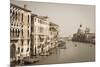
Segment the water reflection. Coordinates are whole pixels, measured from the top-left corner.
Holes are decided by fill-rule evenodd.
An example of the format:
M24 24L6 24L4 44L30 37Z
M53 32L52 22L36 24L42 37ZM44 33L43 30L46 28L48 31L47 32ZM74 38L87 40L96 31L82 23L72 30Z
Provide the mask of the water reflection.
M55 52L51 55L47 57L43 56L45 57L41 57L41 59L39 63L35 63L38 64L48 64L61 63L65 63L80 62L84 62L95 61L95 45L87 43L71 42L73 41L66 41L66 49L61 49L57 48L57 49L52 51Z

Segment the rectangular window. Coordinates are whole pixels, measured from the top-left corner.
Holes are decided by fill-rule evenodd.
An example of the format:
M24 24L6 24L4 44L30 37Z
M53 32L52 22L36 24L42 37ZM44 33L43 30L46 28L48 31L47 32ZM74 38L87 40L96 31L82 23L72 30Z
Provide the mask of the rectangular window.
M21 52L23 52L23 48L22 47Z
M33 32L33 26L31 26L31 32Z
M22 38L23 36L23 28L21 32L22 34Z
M10 36L11 38L13 33L10 27Z
M28 25L29 23L29 14L28 16Z
M23 47L23 42L24 42L22 39L21 43L22 41L22 45Z
M29 45L29 40L27 40L27 45Z
M29 29L27 32L27 36L29 37Z
M21 19L23 23L23 14L22 12L22 16Z

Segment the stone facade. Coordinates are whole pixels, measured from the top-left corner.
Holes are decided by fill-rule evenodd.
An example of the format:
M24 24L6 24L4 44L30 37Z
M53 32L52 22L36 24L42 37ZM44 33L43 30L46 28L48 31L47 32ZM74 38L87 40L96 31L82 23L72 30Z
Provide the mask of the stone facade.
M50 44L51 44L50 48L53 48L58 46L58 42L59 34L59 26L58 25L51 22L50 23L50 29L49 27L50 35Z
M29 57L35 55L39 55L43 54L42 55L49 52L49 50L58 46L57 44L59 35L58 32L59 34L59 29L58 31L59 26L51 22L50 23L49 17L45 16L39 16L35 14L33 14L30 10L26 9L26 5L24 5L24 8L18 6L13 4L11 4L10 7L10 47L11 61L15 60L18 61L16 60L21 60L25 57Z
M49 23L48 18L44 16L41 16L35 15L33 13L32 18L32 25L33 23L32 28L32 37L33 35L32 41L33 39L32 44L34 49L33 50L33 55L37 55L44 52L48 51L48 46L49 42L48 44L49 36ZM33 42L34 42L34 43L33 44Z
M10 48L11 48L10 52L11 56L11 60L17 60L27 56L30 56L30 46L31 40L30 40L31 26L31 11L21 7L17 6L13 4L11 4L10 7Z

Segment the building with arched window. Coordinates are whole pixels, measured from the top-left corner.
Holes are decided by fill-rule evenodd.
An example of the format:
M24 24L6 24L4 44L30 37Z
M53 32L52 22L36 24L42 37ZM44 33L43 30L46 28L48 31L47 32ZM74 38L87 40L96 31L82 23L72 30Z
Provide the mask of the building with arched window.
M14 4L10 4L10 45L11 51L10 49L11 61L17 60L16 61L20 58L24 58L25 57L30 56L30 48L29 50L30 46L31 38L30 40L31 26L31 11L23 7L20 7Z
M31 47L32 45L31 50L32 50L31 53L33 55L45 55L49 53L49 50L57 46L58 38L58 32L59 34L58 28L59 26L49 21L49 17L45 16L39 16L35 14L32 14L31 21L32 19L31 24L31 41L32 39L31 43Z
M27 9L26 10L26 5L24 5L24 8L18 6L13 4L11 4L10 7L10 45L11 51L10 49L11 61L17 60L15 61L21 60L25 57L29 57L35 55L45 55L49 53L49 50L57 46L58 38L58 32L59 34L58 28L59 26L49 21L49 17L45 16L39 16L35 14L31 13L31 11Z
M44 16L40 16L33 14L32 13L32 19L31 24L32 26L31 27L32 31L31 29L32 33L31 31L32 35L31 36L32 40L31 38L32 42L31 40L32 44L32 51L33 53L31 54L36 55L43 53L46 53L48 50L48 46L49 42L48 44L47 41L49 37L49 22L48 17Z

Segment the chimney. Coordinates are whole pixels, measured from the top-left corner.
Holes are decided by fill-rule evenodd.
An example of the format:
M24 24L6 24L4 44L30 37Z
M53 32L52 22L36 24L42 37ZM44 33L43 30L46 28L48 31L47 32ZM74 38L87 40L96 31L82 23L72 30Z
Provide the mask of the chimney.
M26 9L27 5L24 5L24 9Z

